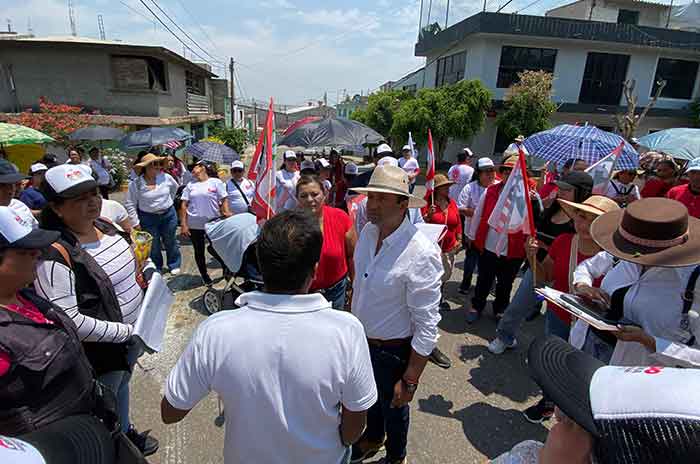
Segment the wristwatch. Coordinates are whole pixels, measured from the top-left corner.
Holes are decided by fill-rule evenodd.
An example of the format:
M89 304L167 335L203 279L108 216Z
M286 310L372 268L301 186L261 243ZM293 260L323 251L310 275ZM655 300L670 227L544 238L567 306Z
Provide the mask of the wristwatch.
M418 383L416 383L410 382L405 379L402 378L402 382L406 388L406 389L411 395L415 394L416 391L418 387Z

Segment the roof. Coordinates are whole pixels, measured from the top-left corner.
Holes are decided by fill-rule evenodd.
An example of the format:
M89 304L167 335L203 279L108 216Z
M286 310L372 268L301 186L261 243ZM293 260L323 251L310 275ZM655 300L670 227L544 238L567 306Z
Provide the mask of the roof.
M622 4L638 5L646 7L655 7L665 9L663 8L668 8L671 6L658 2L654 2L642 0L609 0L611 3ZM546 11L545 15L547 15L551 12L577 4L588 0L578 0L572 2L561 5L550 9Z
M120 115L88 115L91 122L95 124L108 124L123 125L146 126L166 126L184 124L194 124L223 119L223 116L214 114L181 116L173 117L151 117ZM16 116L16 113L0 113L0 121L7 120L9 116Z
M426 56L430 53L435 53L436 49L448 49L472 34L504 34L563 39L596 41L618 43L660 48L669 48L696 51L700 51L700 34L694 32L594 21L551 17L482 12L472 16L441 31L434 35L426 32L422 33L415 47L415 56Z
M17 38L6 39L0 41L0 49L14 46L25 47L39 46L40 47L62 45L70 46L72 50L83 47L88 48L105 48L118 53L155 54L171 61L177 62L190 69L206 75L209 77L218 77L217 75L176 53L164 47L129 43L120 41L94 39L87 37L61 36L35 37L27 37L17 36Z

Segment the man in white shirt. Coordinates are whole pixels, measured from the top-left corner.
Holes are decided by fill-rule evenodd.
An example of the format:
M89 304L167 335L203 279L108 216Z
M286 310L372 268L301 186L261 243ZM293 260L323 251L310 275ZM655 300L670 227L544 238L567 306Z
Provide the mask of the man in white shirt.
M387 464L405 463L409 420L409 407L430 354L436 346L438 337L439 305L441 298L441 278L443 270L439 248L417 229L407 217L407 209L425 206L425 201L410 194L408 177L404 171L395 166L380 166L375 169L367 187L354 189L368 195L367 214L370 221L364 228L355 248L354 259L356 273L353 285L352 313L362 321L369 342L375 379L379 393L379 401L369 410L367 429L362 439L353 448L352 463L374 456L385 443Z
M398 161L399 166L407 173L409 180L409 193L413 193L415 186L416 179L420 171L419 165L417 160L413 156L413 150L409 145L405 145L402 150L402 157Z
M527 157L529 154L523 143L524 143L525 137L522 135L518 135L514 140L514 142L509 145L506 149L504 153L504 157L507 156L517 156L521 148Z
M237 160L231 164L231 178L226 184L228 194L229 208L232 214L238 214L248 212L254 198L255 190L255 184L244 176L244 165L241 161Z
M474 168L470 165L472 164L473 154L470 149L465 147L462 152L457 154L457 164L451 166L448 172L448 178L455 183L449 187L449 198L457 202L460 194L464 188L472 179L474 172Z
M91 168L93 172L97 177L97 181L100 192L104 199L108 199L109 195L109 186L111 182L111 175L109 171L111 168L110 162L101 156L98 147L93 147L89 152L89 156L90 158L88 164Z
M257 243L257 251L265 286L264 291L243 294L236 302L240 309L218 313L202 323L167 379L161 408L163 421L168 424L182 420L195 405L211 391L218 393L225 406L226 430L223 459L226 464L279 464L294 463L315 464L346 463L350 445L359 438L365 426L367 411L377 398L367 341L361 324L352 314L336 310L319 294L308 294L322 248L322 235L317 219L308 212L294 209L278 214L265 223Z
M38 222L28 207L22 202L15 198L16 188L16 184L29 177L19 173L13 164L6 160L0 158L0 206L9 206L21 220L22 224L34 228L38 227Z

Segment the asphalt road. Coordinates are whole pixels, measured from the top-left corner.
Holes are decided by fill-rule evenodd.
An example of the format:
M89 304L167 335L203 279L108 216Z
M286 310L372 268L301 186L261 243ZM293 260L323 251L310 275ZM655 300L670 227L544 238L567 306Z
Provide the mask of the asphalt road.
M453 360L452 368L445 370L429 364L422 378L420 387L412 404L409 444L409 462L413 464L446 463L483 463L510 449L513 445L527 439L544 440L547 430L543 425L531 425L523 419L521 411L538 400L538 388L529 378L524 361L526 349L533 337L543 332L542 317L525 324L519 338L520 348L500 356L491 355L485 348L494 335L496 324L488 315L472 326L466 325L464 307L468 299L456 292L462 276L461 268L463 257L461 253L451 281L446 284L446 297L452 309L441 314L439 348ZM135 371L131 386L131 405L132 421L141 430L152 429L152 434L160 440L160 451L149 459L150 463L175 464L188 463L205 464L223 463L223 429L214 425L218 412L216 395L211 394L203 401L179 424L167 426L160 421L160 403L165 379L198 324L206 317L203 312L201 298L204 291L193 260L191 245L183 244L183 274L168 280L177 297L167 327L165 348L163 352L142 357ZM275 437L259 437L273 446ZM222 273L217 269L211 274L215 279ZM488 306L485 314L490 314Z

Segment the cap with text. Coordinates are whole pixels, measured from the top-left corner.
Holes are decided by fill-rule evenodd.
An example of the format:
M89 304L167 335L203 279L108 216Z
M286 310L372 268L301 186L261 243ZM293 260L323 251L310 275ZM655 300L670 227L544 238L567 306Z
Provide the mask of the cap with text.
M42 249L47 247L52 243L59 239L60 233L55 231L49 231L41 229L34 229L26 224L16 213L12 208L5 206L0 206L0 249Z
M377 156L385 154L389 154L393 153L393 151L391 147L387 144L381 144L377 147L376 152Z
M487 157L483 157L478 159L477 164L478 169L482 170L491 169L495 169L495 165L492 159L491 159Z
M45 164L39 163L35 163L30 166L30 172L33 174L44 172L48 170L48 168Z
M296 153L292 150L288 150L284 152L284 159L287 160L296 160L297 158Z
M41 190L49 201L57 199L69 199L74 198L88 191L95 191L97 187L97 183L92 175L92 171L89 166L79 164L75 165L71 164L64 164L52 168L47 171L45 175L44 181L41 186Z
M300 166L300 171L307 170L314 170L314 172L316 168L314 162L310 160L303 160Z
M402 151L410 151L408 152L412 151L411 146L409 145L404 145L402 149Z
M231 167L232 170L239 169L244 169L244 164L240 160L236 160L232 162Z

